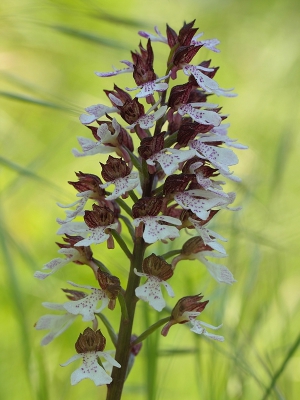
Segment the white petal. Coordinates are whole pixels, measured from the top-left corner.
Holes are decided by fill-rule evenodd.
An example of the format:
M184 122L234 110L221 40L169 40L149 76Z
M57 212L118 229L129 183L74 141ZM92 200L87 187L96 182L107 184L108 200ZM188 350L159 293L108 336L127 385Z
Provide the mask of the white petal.
M91 123L95 121L96 119L100 118L106 114L110 114L109 113L118 111L118 109L114 107L110 107L100 104L96 104L98 105L93 105L88 107L85 109L89 115L83 114L80 116L80 120L82 124L86 125Z
M141 87L141 91L135 96L138 98L143 98L149 96L154 93L155 87L156 86L155 81L151 81L139 86Z
M158 42L162 42L167 44L168 43L167 38L164 37L160 32L158 28L159 27L155 27L155 32L156 32L158 36L156 36L147 32L143 31L139 31L138 34L143 37L149 39L153 42L158 41Z
M161 92L167 90L168 88L168 84L163 82L161 83L157 83L158 79L155 84L155 91ZM164 79L163 77L162 79Z
M233 165L238 163L238 158L234 152L230 149L220 147L212 146L207 145L199 141L195 140L190 143L190 146L198 152L199 157L208 159L213 165L229 173L228 165Z
M90 232L90 233L89 237L82 240L76 243L75 246L89 246L93 244L99 244L104 242L109 239L109 234L105 233L105 231L107 227L99 227L92 229L91 227Z
M148 129L154 126L155 121L159 119L165 112L167 108L167 106L163 106L159 108L155 113L150 114L153 109L156 108L159 103L159 101L153 105L147 112L146 114L139 118L139 119L129 126L127 126L127 129L132 129L135 125L139 124L142 129Z
M48 269L51 271L47 273L37 271L34 273L34 277L42 280L48 277L67 264L76 260L80 260L81 259L81 255L80 254L77 250L73 249L67 249L70 250L68 254L65 251L64 254L67 254L67 258L65 259L60 258L56 258L47 263L43 266L43 269ZM62 250L67 250L65 249L59 249ZM58 251L62 253L64 252L60 251Z
M204 257L200 255L202 254L198 252L197 257L207 268L209 272L216 281L220 283L232 284L232 283L236 282L232 274L228 269L228 268L223 265L214 263L210 261L209 261Z
M89 237L80 241L75 244L75 246L89 246L92 244L97 244L102 243L109 239L109 234L104 231L109 228L111 229L115 229L118 227L118 223L114 223L107 226L102 226L94 228L88 228Z
M191 65L187 65L183 67L183 72L188 76L192 74L195 78L199 86L203 89L209 93L212 93L214 89L215 90L219 88L219 85L215 81L204 74L195 66Z
M89 379L93 380L96 386L105 385L109 384L113 380L98 363L97 358L97 354L92 352L88 353L83 353L83 362L82 366L73 372L71 376L71 383L73 386L84 379Z
M75 235L73 234L77 235L79 232L82 236L82 234L89 231L89 227L84 223L86 222L75 222L71 221L71 222L64 223L61 227L57 232L58 235L64 234Z
M112 351L109 351L105 352L97 352L97 354L103 356L101 357L105 358L108 363L116 367L121 368L121 365L108 353L110 352L114 352Z
M148 278L149 276L149 274L144 273L140 272L139 273L135 267L134 269L134 273L138 276L142 277L143 276Z
M221 119L220 115L213 111L203 110L199 110L193 107L193 104L184 104L178 108L178 113L181 115L189 114L193 120L202 124L208 125L212 125L217 126L221 123L222 119Z
M82 299L76 301L72 301L64 303L64 308L70 313L74 315L82 315L84 321L89 321L94 320L95 316L94 314L99 312L107 306L109 302L109 300L106 296L103 290L93 288L91 294L87 296ZM102 306L97 310L97 305L100 300L102 300Z
M115 132L113 135L111 132L108 128L108 125L106 124L101 124L98 129L97 132L97 136L98 136L100 140L99 140L101 144L115 144L116 139L118 136L120 132L120 126L114 118L113 121L113 126L115 130Z
M228 241L225 239L220 235L208 229L201 225L199 221L189 218L189 220L194 226L197 232L202 238L205 245L208 245L214 249L226 255L226 251L223 246L214 240L213 238L218 238L224 241Z
M80 354L77 354L73 356L64 363L60 364L62 366L66 366L75 361L78 359L82 358L83 357L83 353L78 353Z
M41 344L43 346L49 344L53 340L61 334L73 323L77 316L67 313L61 315L51 315L49 314L42 316L36 324L35 328L38 330L48 329L51 331L42 339Z
M78 137L78 141L82 147L83 151L81 154L77 149L72 149L72 153L73 153L75 157L80 157L98 154L106 154L115 151L115 147L110 146L101 144L102 143L98 141L96 142L86 138L80 137Z
M146 161L148 165L154 165L154 161L157 161L161 166L166 175L170 175L174 173L179 167L179 163L187 160L193 157L197 153L193 149L185 151L174 149L168 148L160 151L150 157ZM167 151L172 153L170 154L166 153Z
M192 210L192 212L196 214L198 218L205 220L208 218L209 214L209 210L216 205L219 201L217 198L205 199L202 198L200 199L193 196L193 192L196 192L194 191L187 191L185 192L176 194L174 197L175 201L185 209Z
M157 218L158 221L168 222L168 223L179 226L182 225L181 220L177 218L172 217L163 215L159 215L159 216L154 217Z
M114 184L115 185L115 189L112 194L106 197L106 200L111 200L119 198L122 194L124 194L129 191L132 190L138 186L140 182L139 180L139 176L137 172L132 172L132 173L122 178L118 178L111 182L108 182L104 184L98 185L102 188L107 188L110 184Z
M167 282L163 281L160 283L166 288L167 292L170 297L174 297L175 295L175 294L171 286Z
M160 286L162 281L158 278L153 276L150 276L145 284L136 288L135 293L137 297L144 301L149 302L149 303L155 310L160 311L165 307L165 301L162 294Z
M200 320L199 319L199 323L203 326L210 329L217 330L219 329L224 325L222 324L216 327L210 324L204 322Z
M191 320L191 322L193 326L190 330L198 334L203 334L211 339L223 342L224 341L224 337L222 336L211 334L207 332L205 328L202 327L202 322L201 322L197 320Z
M43 302L42 305L46 308L54 310L66 311L65 310L63 306L63 304L59 303L45 302Z
M169 238L174 238L179 237L179 233L178 229L172 226L159 224L158 220L174 223L172 221L174 217L160 216L149 217L151 216L142 218L145 224L145 227L143 235L144 240L148 243L153 243L159 240L163 240ZM176 220L180 222L180 224L177 222L178 225L181 225L181 221L174 218ZM167 217L166 219L161 217ZM172 219L170 222L170 218Z
M93 122L98 118L94 116L96 115L93 115L81 114L79 118L81 123L85 125L91 124Z
M111 72L95 72L96 75L100 77L109 77L117 75L124 73L133 72L134 70L133 65L130 61L124 60L120 62L128 65L128 68L119 69L115 69Z

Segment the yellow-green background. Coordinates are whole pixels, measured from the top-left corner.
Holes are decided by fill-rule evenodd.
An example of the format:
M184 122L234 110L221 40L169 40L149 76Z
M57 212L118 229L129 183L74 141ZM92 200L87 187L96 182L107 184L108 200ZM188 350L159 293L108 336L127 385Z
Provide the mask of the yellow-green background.
M149 400L188 400L263 399L273 381L270 399L297 399L300 392L300 355L298 349L300 321L299 230L299 151L300 103L299 99L300 11L299 1L188 0L70 1L22 0L4 0L0 6L0 94L1 186L0 209L1 224L0 355L0 399L60 400L105 399L105 390L86 380L72 388L69 382L70 374L78 365L73 364L65 368L58 366L74 354L74 341L85 326L79 319L71 328L47 347L40 348L39 343L44 333L32 328L38 318L48 311L41 306L42 301L65 301L59 288L67 287L67 279L84 284L93 284L92 276L86 269L70 265L45 281L34 280L33 272L56 256L56 217L64 215L55 202L71 203L76 193L66 182L74 179L74 171L100 173L99 157L74 159L70 149L77 146L76 135L88 136L88 131L78 122L78 116L86 106L104 101L103 88L111 89L114 81L121 86L135 86L129 75L104 79L97 78L93 71L108 71L121 60L129 58L129 50L137 49L139 38L135 33L142 28L151 32L156 24L164 33L166 21L177 31L185 20L197 19L196 25L205 33L204 39L217 37L220 41L220 55L201 49L197 61L213 57L213 64L222 66L215 79L225 88L234 86L239 95L236 99L217 98L230 117L230 136L249 146L249 151L239 151L240 164L233 170L244 180L238 185L229 184L228 188L237 192L237 204L244 208L238 213L222 212L215 221L214 228L228 238L226 265L230 268L238 282L231 287L217 285L198 262L184 263L170 282L178 297L202 291L211 302L203 315L204 321L217 325L224 322L220 332L227 339L222 345L192 334L183 326L174 326L166 339L156 334L146 343L126 384L124 399ZM95 253L125 283L127 265L120 250L106 251L102 245ZM140 333L158 317L140 303L135 333ZM162 75L167 46L154 44L157 69ZM119 308L113 313L106 312L116 328ZM167 247L162 245L157 252L165 252Z

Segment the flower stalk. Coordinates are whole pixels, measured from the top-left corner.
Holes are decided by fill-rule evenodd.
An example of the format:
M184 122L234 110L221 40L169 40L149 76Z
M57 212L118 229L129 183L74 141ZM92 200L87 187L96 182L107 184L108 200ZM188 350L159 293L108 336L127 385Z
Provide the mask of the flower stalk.
M132 330L134 320L135 310L138 298L135 295L135 290L139 285L140 277L134 274L134 268L139 269L143 261L146 245L143 238L136 238L134 245L133 255L129 275L127 289L126 287L125 301L128 313L128 318L126 321L122 316L120 323L118 339L115 358L122 367L120 369L114 368L112 372L112 382L108 385L107 400L117 400L121 399L122 392L126 377L128 364L130 355Z

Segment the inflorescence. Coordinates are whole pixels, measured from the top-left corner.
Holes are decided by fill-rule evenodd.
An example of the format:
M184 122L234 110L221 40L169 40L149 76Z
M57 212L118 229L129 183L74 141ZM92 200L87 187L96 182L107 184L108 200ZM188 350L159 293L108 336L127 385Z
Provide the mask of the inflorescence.
M68 299L64 304L44 302L43 306L59 313L43 315L36 324L36 329L46 329L50 332L43 338L41 344L46 345L69 328L79 314L91 327L86 328L75 344L77 354L61 365L65 366L82 357L83 365L72 373L71 383L75 384L86 378L92 379L96 385L110 384L115 375L108 373L110 365L118 369L122 367L121 346L128 355L123 367L128 370L131 358L137 355L141 347L141 342L152 330L137 336L125 333L124 321L133 321L135 304L140 298L159 312L167 306L161 290L163 285L169 296L174 298L175 294L169 283L174 274L180 279L184 270L177 266L180 261L198 259L218 283L233 284L235 280L231 272L223 265L213 262L209 258L223 258L227 254L222 244L226 239L208 227L210 222L221 209L238 210L229 206L235 201L235 192L224 192L224 178L239 181L228 168L238 163L238 159L232 148L242 149L247 148L226 136L229 124L224 122L228 116L222 114L219 105L208 101L213 95L231 97L235 96L231 89L222 89L214 79L219 67L212 67L210 60L195 64L191 62L202 47L218 53L218 39L201 40L193 21L183 25L178 34L167 24L166 37L155 27L155 35L140 30L139 35L146 40L145 46L139 43L139 51L131 52L132 61L123 60L124 68L105 73L95 72L98 77L114 77L120 74L131 74L137 87L122 89L116 85L110 90L104 90L109 105L98 104L90 106L80 117L81 123L89 129L90 137L77 137L81 150L73 149L73 154L78 157L102 154L109 154L106 163L101 163L101 176L77 171L77 181L68 183L77 191L77 199L73 204L59 206L65 208L65 218L57 220L60 226L57 233L64 236L58 252L62 257L56 258L44 265L43 272L37 271L34 276L42 281L69 263L90 267L95 278L95 287L68 281L72 289L63 289ZM179 299L168 318L161 321L162 335L166 336L173 324L188 324L193 332L204 335L211 339L223 341L224 337L210 333L207 329L220 329L197 319L208 303L200 293ZM126 289L122 288L119 278L112 275L102 261L94 258L92 248L96 245L103 246L106 241L108 249L113 249L117 241L128 263L128 280ZM159 77L154 70L153 42L162 42L169 51L164 76ZM151 245L158 241L166 243L182 236L189 237L180 250L158 255ZM121 305L120 330L117 335L102 312L105 307L114 311L117 300ZM104 351L106 340L98 326L100 321L105 326L116 349L116 357ZM176 85L177 76L181 80L185 77L186 83ZM136 91L135 98L128 93ZM130 242L124 238L130 234ZM100 357L106 359L102 364Z

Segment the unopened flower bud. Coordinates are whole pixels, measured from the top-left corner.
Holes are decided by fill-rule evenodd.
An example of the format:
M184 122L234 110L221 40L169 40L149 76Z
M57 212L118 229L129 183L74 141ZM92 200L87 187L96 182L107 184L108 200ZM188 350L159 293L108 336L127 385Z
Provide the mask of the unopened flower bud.
M99 186L102 182L100 178L97 176L92 174L84 173L80 171L80 172L76 173L77 178L78 176L79 181L77 182L68 181L68 183L72 185L79 193L84 192L90 190L94 192L94 194L89 196L90 198L95 199L104 200L105 195L105 191L101 188Z
M89 228L95 228L101 226L107 226L113 224L114 220L114 213L110 209L106 207L102 207L95 204L93 204L92 209L93 207L93 211L85 211L85 213L84 218L85 222Z
M155 154L164 148L164 136L165 132L161 132L161 133L152 137L147 137L143 139L142 139L140 147L139 146L138 151L141 157L146 160L151 156Z
M136 202L132 208L132 214L134 218L137 218L145 216L157 216L162 209L163 202L163 198L159 197L155 197L149 198L143 197L145 198L140 199Z
M117 277L105 272L98 269L97 273L97 277L99 284L101 288L105 293L107 298L109 298L109 301L108 308L112 310L115 308L116 299L121 289L120 281Z
M137 52L132 52L133 66L134 70L133 77L137 85L141 85L147 82L155 80L156 76L153 69L153 63L154 57L150 39L147 43L147 50L140 43L139 48L140 48L141 54Z
M100 330L95 331L89 327L84 330L83 334L80 334L75 344L75 348L78 354L79 353L84 353L102 351L104 350L106 344L106 340L104 336L102 334Z
M60 243L56 242L56 243L61 249L64 248L74 248L78 251L79 255L78 259L73 260L73 262L80 265L85 264L86 264L92 259L93 253L90 247L91 246L75 246L76 244L77 243L84 239L83 238L82 236L73 236L66 234L65 233L65 237L61 238L63 239L65 243Z
M171 175L166 178L163 191L164 195L171 195L176 193L185 191L187 187L193 178L193 174L178 174L176 175Z
M163 257L158 256L153 253L151 255L144 259L143 266L143 272L149 275L157 277L162 280L165 281L170 278L171 278L173 274L173 270L171 265L166 262Z
M102 176L105 181L108 182L112 181L116 179L124 177L130 174L130 169L126 163L121 158L117 158L110 156L109 156L107 161L106 164L100 163L102 168Z
M212 248L204 243L203 239L199 236L195 236L187 241L188 242L185 242L182 248L181 254L187 257L188 257L193 254L198 253L202 251L208 250L208 251L212 250Z
M183 324L189 322L202 312L205 308L209 301L209 300L202 302L201 301L203 297L201 294L193 296L187 296L182 298L178 301L173 309L170 317L170 321L164 326L161 332L163 336L166 336L171 326L175 324Z
M187 103L192 89L193 88L192 84L188 82L188 83L183 84L174 86L171 90L170 96L169 97L168 106L173 109L177 110L177 109L180 105L185 104Z

